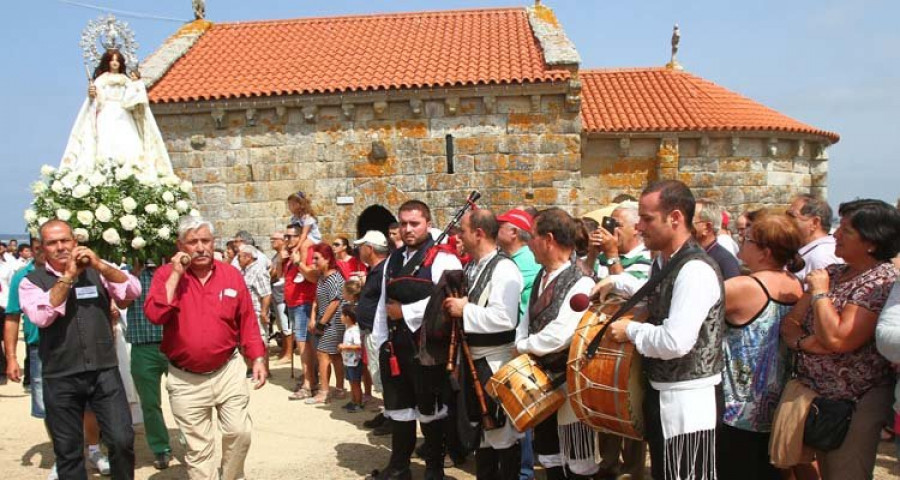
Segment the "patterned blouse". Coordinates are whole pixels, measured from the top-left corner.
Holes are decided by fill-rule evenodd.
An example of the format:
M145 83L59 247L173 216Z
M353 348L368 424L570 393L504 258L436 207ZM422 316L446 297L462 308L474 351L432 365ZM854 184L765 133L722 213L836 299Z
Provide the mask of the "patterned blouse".
M822 355L804 353L797 356L797 370L798 380L822 396L835 399L857 399L873 387L893 384L894 374L890 363L876 351L874 335L867 343L854 352ZM835 264L826 268L830 278L830 288L827 294L840 315L846 305L854 304L880 315L897 275L896 268L889 262L885 262L843 282L837 280L849 267L844 264ZM813 308L806 312L802 325L805 332L814 332Z
M758 278L752 277L766 294L768 302L748 323L740 326L726 325L724 342L725 368L723 379L723 390L725 402L724 423L735 428L757 432L770 432L772 420L784 386L787 380L788 358L785 347L780 341L780 330L781 320L794 305L775 301Z

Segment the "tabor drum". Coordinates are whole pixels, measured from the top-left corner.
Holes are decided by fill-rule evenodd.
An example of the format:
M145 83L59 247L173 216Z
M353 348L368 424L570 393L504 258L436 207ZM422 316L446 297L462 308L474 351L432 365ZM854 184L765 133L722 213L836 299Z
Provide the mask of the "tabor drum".
M569 401L577 417L583 422L597 430L639 440L643 437L644 426L642 408L644 393L640 357L631 342L617 343L608 335L603 336L593 357L589 359L586 352L591 341L603 328L618 309L622 301L617 298L604 303L592 305L584 314L574 334L569 353L567 368L567 385ZM642 322L647 318L646 309L638 308L619 317Z
M562 376L555 382L547 375L530 355L522 354L501 367L489 380L485 389L489 395L499 402L517 430L523 432L535 426L556 412L564 403L566 399L565 391L561 386L566 377Z

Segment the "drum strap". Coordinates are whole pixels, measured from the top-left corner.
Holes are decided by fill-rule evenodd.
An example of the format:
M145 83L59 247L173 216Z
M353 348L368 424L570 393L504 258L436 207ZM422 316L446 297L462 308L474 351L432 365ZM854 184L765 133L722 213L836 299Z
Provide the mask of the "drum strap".
M594 337L588 345L585 355L590 360L595 354L605 333L610 325L632 309L647 296L650 292L654 291L663 280L675 270L692 258L692 256L703 251L695 243L691 242L676 253L659 273L653 276L630 298L626 301L606 323Z

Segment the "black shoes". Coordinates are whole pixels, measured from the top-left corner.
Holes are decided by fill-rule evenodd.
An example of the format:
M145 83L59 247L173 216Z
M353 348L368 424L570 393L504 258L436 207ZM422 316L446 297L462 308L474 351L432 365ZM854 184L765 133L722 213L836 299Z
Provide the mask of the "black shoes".
M362 423L363 427L373 429L371 428L376 428L384 424L388 420L383 413L378 413L375 417Z
M168 468L171 460L171 454L167 452L165 453L156 454L154 457L153 465L155 469L159 470L163 470Z

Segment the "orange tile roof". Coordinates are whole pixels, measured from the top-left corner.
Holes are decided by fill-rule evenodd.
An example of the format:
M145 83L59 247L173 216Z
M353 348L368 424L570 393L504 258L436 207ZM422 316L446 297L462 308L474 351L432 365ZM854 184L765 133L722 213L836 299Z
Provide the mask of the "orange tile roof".
M380 90L400 88L444 87L489 84L516 84L568 80L569 71L547 67L539 44L533 33L524 8L497 9L390 14L214 24L196 43L150 90L151 102L170 102L293 94L309 94Z
M718 85L688 73L664 68L582 70L579 75L583 84L582 117L584 131L590 133L653 132L668 131L767 131L801 133L822 136L834 143L840 139L838 135L800 122Z

